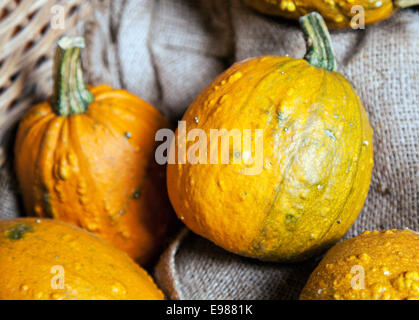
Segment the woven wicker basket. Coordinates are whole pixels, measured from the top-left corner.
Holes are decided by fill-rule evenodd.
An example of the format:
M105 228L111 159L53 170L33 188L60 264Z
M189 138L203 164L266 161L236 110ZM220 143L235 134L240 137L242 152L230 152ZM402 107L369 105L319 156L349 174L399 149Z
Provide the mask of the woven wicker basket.
M8 134L25 110L33 104L36 99L41 99L50 93L52 84L51 78L52 72L52 58L54 51L52 47L55 41L64 34L75 34L83 23L90 15L92 7L90 1L76 0L8 0L0 2L0 166L4 163L6 156L4 148L9 136Z

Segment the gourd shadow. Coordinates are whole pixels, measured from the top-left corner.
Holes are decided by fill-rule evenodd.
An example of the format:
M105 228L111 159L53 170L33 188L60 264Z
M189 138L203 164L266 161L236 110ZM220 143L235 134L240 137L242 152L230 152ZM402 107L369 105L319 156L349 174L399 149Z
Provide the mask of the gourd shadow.
M20 190L14 168L14 142L17 130L17 125L15 122L7 131L3 133L3 139L2 143L4 159L0 165L0 199L3 199L0 202L0 219L16 218L25 216L23 202Z
M183 299L246 300L292 300L297 299L309 276L317 264L318 259L311 259L302 263L284 264L269 262L264 262L249 258L245 258L226 251L201 237L190 232L181 240L175 258L175 270L178 283L179 296Z
M155 244L155 251L149 258L146 264L141 264L147 271L151 272L158 260L160 255L169 245L176 233L180 228L181 224L176 215L170 203L166 185L166 167L156 163L153 152L148 162L149 164L147 168L145 183L142 189L142 193L141 197L145 198L143 211L146 213L142 218L142 222L146 227L146 229L153 233L160 242L161 243Z

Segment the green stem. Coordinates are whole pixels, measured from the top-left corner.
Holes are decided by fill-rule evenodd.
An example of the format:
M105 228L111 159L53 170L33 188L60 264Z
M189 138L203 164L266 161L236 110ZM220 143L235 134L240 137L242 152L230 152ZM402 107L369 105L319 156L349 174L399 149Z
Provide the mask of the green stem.
M307 43L307 52L305 58L311 65L325 69L329 71L337 71L337 61L336 61L331 43L330 35L323 18L318 12L312 12L300 18L299 21L304 33L304 37Z
M411 7L417 5L419 5L419 0L395 0L394 2L396 7L402 8L406 8Z
M80 57L81 48L85 48L85 43L83 37L76 37L72 38L68 37L62 37L57 43L56 54L54 64L54 91L52 99L52 105L55 112L61 116L84 113L87 109L89 104L94 100L93 96L85 86L84 82Z

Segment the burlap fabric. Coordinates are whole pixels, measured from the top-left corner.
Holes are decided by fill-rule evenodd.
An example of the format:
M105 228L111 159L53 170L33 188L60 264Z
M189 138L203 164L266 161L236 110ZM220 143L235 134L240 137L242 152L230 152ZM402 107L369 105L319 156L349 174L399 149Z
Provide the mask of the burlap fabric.
M154 104L175 124L198 93L232 62L253 56L272 54L300 57L304 56L305 44L297 24L262 16L243 6L239 0L141 0L109 1L96 2L96 18L85 26L88 47L85 51L85 64L90 82L94 84L106 82L117 87L124 87ZM346 237L354 236L366 229L405 228L419 230L419 14L411 10L404 10L388 20L363 30L332 31L332 38L341 72L352 82L365 105L374 131L375 164L370 191L363 210ZM302 287L316 263L316 258L304 263L283 265L272 263L264 263L230 254L190 232L183 232L166 251L161 258L155 273L158 283L170 299L296 299ZM0 173L0 217L20 215L19 204L9 164Z

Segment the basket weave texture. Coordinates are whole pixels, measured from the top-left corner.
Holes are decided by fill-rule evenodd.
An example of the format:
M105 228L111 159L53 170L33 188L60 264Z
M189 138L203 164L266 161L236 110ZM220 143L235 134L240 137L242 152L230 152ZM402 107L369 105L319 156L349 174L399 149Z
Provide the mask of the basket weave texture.
M10 1L0 1L0 166L4 163L6 157L4 149L8 139L8 134L17 121L25 110L34 103L34 97L43 98L47 96L51 88L52 57L54 52L51 48L58 38L64 34L74 34L80 31L82 21L86 20L91 12L91 6L90 1L76 0L14 0Z

